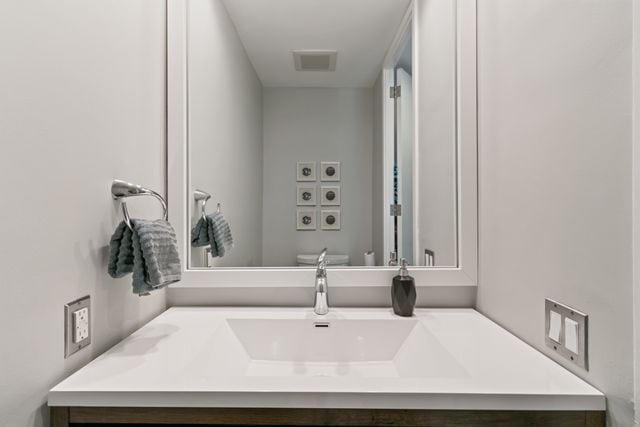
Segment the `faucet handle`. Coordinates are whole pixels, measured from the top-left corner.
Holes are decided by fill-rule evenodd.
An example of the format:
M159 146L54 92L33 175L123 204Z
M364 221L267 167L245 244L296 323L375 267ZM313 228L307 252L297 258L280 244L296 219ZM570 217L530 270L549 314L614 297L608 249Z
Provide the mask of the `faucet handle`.
M327 248L324 248L320 253L320 255L318 255L318 260L316 264L316 276L324 277L326 275L327 263L325 259L327 255Z
M328 313L329 309L328 305L327 292L328 291L326 273L326 264L325 259L327 252L327 248L324 248L319 255L317 260L317 264L315 286L315 291L314 310L315 314L324 315Z
M327 248L324 248L319 255L317 260L316 271L316 277L326 277L326 262L325 260L327 252Z
M324 264L325 264L325 259L327 252L327 247L323 248L319 255L317 259L317 265Z

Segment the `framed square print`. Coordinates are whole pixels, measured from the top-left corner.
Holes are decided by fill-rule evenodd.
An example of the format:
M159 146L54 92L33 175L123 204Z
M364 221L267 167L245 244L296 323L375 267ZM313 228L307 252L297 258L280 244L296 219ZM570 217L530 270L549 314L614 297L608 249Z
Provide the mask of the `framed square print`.
M316 162L297 162L297 181L316 181Z
M298 208L297 213L297 230L306 231L312 230L316 230L316 208Z
M316 189L316 185L310 184L299 184L297 187L297 205L302 206L314 206L317 204Z
M339 206L341 203L340 186L324 186L324 184L321 188L321 205L326 206Z
M341 226L341 210L324 210L324 208L321 212L321 230L340 230Z
M340 168L340 162L321 162L321 181L340 181L341 177Z

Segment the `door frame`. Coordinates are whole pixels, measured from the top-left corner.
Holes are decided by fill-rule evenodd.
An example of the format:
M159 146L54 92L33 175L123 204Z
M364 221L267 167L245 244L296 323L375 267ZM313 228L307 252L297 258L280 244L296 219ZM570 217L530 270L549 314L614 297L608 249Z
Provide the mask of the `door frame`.
M393 174L394 166L394 154L396 118L395 109L395 100L390 95L390 88L395 85L395 67L408 40L412 38L415 42L416 31L413 18L415 5L412 1L405 14L384 59L382 69L382 93L377 96L382 96L383 132L383 181L384 185L382 213L383 221L383 243L384 251L382 259L384 265L388 265L390 252L394 249L394 240L393 236L394 224L394 217L390 215L390 208L394 200ZM415 113L417 109L417 99L414 86L413 112L414 116L414 145L417 140L417 130ZM416 63L417 53L414 42L412 49L412 67ZM398 240L398 247L402 246L400 233ZM402 219L400 216L398 228L401 228ZM414 198L416 189L414 175ZM414 158L414 168L416 163Z

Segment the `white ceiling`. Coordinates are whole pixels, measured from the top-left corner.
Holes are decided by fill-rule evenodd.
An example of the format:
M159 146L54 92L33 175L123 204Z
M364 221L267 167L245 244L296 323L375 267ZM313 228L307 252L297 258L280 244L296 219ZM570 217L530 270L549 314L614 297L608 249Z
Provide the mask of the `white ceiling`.
M410 0L223 0L250 59L263 85L267 87L372 87L377 77L385 55L400 24ZM298 49L322 49L338 51L336 72L295 71L292 51Z

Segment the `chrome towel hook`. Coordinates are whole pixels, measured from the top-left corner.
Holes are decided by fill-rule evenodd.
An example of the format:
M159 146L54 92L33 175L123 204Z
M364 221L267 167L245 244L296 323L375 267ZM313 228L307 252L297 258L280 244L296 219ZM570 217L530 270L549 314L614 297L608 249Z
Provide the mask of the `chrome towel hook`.
M113 180L111 187L111 191L113 199L118 200L129 197L144 196L152 196L159 200L163 209L163 216L164 220L168 220L168 208L165 200L159 193L147 188L121 180ZM127 207L126 202L122 199L122 208L124 219L124 221L130 229L133 229Z
M207 201L211 198L210 194L202 190L198 189L194 190L194 198L196 202L197 203L201 201L202 201L201 212L202 218L206 220L206 211L205 209Z

